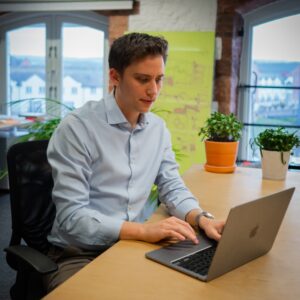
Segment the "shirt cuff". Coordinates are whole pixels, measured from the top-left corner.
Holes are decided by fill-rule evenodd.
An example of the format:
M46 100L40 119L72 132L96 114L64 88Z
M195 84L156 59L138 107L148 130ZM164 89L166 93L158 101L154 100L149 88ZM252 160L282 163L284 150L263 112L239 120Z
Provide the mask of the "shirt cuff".
M105 244L110 245L116 242L119 238L121 228L124 221L124 220L119 219L102 215L98 216L96 212L93 216L100 224L99 229L97 232L97 236L95 237L94 244Z
M176 217L180 219L185 220L186 214L192 210L194 209L198 209L202 210L199 204L195 198L187 198L189 199L185 199L179 203L176 207L168 207L169 212Z

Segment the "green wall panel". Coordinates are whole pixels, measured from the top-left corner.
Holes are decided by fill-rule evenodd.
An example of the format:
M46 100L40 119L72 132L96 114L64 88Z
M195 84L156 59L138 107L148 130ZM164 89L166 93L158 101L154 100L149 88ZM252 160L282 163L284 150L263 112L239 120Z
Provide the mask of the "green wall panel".
M166 69L166 74L163 87L160 95L153 108L160 109L169 111L169 113L159 113L166 121L172 135L173 145L180 150L181 153L185 154L184 158L179 162L180 166L180 172L182 173L196 163L203 163L205 159L204 146L198 136L198 131L211 112L211 106L213 86L214 46L215 37L213 32L151 32L149 34L160 35L166 38L169 43L169 54Z

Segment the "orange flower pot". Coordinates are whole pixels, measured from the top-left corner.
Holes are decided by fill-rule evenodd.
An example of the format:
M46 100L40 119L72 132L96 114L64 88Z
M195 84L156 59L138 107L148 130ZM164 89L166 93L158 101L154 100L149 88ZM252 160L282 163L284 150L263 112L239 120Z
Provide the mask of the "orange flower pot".
M205 141L206 159L206 163L204 167L206 171L217 173L231 173L235 171L236 165L236 161L238 149L239 141L233 142L225 142Z

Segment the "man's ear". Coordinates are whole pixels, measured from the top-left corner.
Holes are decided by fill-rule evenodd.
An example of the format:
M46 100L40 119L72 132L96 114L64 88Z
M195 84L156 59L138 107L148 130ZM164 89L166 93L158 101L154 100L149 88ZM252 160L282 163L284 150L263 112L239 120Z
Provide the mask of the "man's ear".
M112 67L109 71L109 75L111 83L113 86L117 86L119 85L120 77L120 76L117 70L113 68Z

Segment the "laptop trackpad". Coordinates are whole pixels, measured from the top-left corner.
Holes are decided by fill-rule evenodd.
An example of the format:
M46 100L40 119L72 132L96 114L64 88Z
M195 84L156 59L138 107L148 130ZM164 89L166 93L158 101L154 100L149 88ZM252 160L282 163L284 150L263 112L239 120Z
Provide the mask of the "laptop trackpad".
M185 256L199 251L209 247L213 245L216 245L216 242L206 237L204 233L200 233L196 235L198 236L199 244L194 244L191 240L187 240L181 241L159 249L157 250L151 251L151 258L155 260L155 258L160 258L158 259L167 262L167 261L171 262Z

